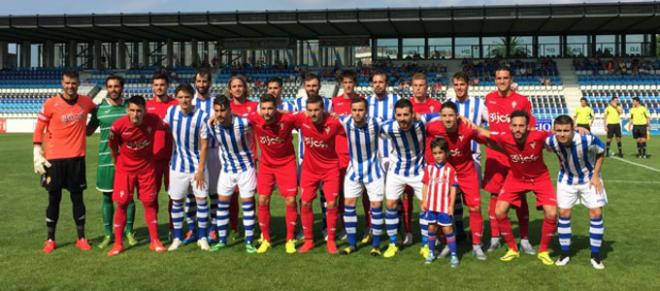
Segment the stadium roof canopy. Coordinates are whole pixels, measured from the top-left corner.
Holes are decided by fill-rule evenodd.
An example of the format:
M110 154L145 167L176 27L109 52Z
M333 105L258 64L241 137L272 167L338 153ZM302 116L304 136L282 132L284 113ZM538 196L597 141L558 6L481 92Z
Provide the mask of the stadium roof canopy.
M481 36L524 35L658 33L660 29L660 2L581 4L542 5L402 8L331 10L177 13L54 15L0 16L0 40L13 42L26 41L36 42L51 41L62 42L71 40L80 41L118 41L140 41L144 40L163 41L169 39L177 41L198 40L212 40L238 38L253 38L286 37L298 39L313 39L351 36L377 38L402 37Z

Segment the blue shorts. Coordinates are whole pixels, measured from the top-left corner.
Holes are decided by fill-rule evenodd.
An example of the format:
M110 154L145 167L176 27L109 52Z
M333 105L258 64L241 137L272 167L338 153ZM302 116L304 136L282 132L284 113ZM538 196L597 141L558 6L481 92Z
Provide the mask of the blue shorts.
M428 222L428 224L437 224L441 226L452 226L453 224L453 218L448 213L431 211L427 211L425 215L426 219Z

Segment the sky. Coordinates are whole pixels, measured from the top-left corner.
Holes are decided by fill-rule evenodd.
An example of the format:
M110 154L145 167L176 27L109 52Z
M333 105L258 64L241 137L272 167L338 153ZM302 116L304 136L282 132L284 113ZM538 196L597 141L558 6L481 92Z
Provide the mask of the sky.
M535 4L592 3L615 2L639 2L635 1L600 0L596 1L586 0L579 1L571 0L550 1L538 0L484 0L470 1L448 0L444 1L418 0L382 0L378 1L334 0L252 0L244 1L222 0L195 0L191 1L173 0L112 0L108 1L82 0L2 0L2 8L0 15L68 14L85 14L94 13L98 14L117 13L177 12L231 11L295 10L324 9L378 8L389 7L418 7L439 6L492 5Z

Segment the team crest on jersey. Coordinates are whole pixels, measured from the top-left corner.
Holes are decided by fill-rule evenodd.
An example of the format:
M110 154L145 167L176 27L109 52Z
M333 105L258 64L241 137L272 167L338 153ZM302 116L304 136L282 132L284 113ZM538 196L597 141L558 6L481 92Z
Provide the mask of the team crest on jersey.
M534 149L535 149L536 143L537 142L531 142L530 145L531 148Z
M512 108L515 108L517 104L517 103L518 102L514 101L510 104L512 104Z
M327 135L328 134L330 133L330 129L327 125L324 129Z
M284 124L282 123L279 124L280 130L283 130L284 128Z
M429 108L432 113L434 110L434 106L430 106Z
M463 135L459 135L458 137L461 142L463 141L464 137Z

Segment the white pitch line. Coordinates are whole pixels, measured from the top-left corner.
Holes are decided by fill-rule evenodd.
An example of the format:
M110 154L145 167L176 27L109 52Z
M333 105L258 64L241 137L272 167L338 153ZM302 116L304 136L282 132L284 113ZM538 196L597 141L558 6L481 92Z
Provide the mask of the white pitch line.
M626 163L634 165L650 170L657 172L660 172L660 169L658 169L645 165L637 163L627 160L617 157L610 157L612 158Z
M604 182L607 183L616 183L635 184L660 184L660 181L646 181L628 180L613 180L605 179Z

